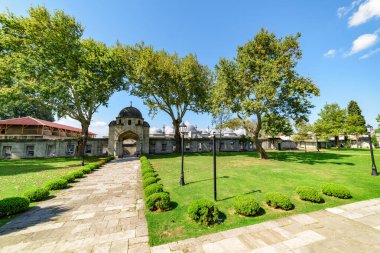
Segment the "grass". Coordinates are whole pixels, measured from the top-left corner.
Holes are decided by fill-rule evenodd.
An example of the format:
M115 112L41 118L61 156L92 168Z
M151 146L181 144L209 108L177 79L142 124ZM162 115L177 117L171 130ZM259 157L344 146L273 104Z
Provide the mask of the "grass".
M81 166L81 159L73 158L48 158L44 159L30 159L8 160L0 160L0 199L8 197L22 196L24 192L38 187L42 187L49 180L58 178L76 169ZM86 163L97 159L98 158L89 157L86 161Z
M380 197L380 177L371 177L371 160L368 149L353 150L338 149L340 150L331 149L320 152L274 151L269 153L270 159L266 160L259 159L257 153L219 153L217 159L217 170L218 206L225 216L224 222L210 227L198 225L188 218L187 211L188 206L193 200L205 198L213 201L213 187L212 154L185 154L185 186L179 187L180 167L181 157L173 154L167 155L153 156L149 158L153 166L158 173L165 190L169 192L174 207L171 211L155 213L147 212L146 216L148 223L151 246L169 242L248 225L300 213L304 213L362 200ZM295 190L297 186L302 185L314 187L319 190L321 184L326 182L344 185L350 190L354 198L346 200L324 196L325 202L320 204L302 201L297 197ZM243 217L236 214L233 209L233 198L239 195L250 195L255 197L261 204L264 209L262 215L254 217ZM289 196L295 207L292 211L284 211L268 207L265 203L265 193L275 191L282 192ZM380 166L380 150L375 150L375 158Z

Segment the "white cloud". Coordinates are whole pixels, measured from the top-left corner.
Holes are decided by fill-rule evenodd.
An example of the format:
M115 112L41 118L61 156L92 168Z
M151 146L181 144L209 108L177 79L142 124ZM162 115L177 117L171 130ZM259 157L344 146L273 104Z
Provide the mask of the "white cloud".
M334 58L336 55L336 49L331 49L327 51L324 55L324 57L329 58Z
M340 7L337 9L337 14L339 18L341 18L346 15L353 10L356 6L360 4L363 0L356 0L352 2L350 6Z
M360 57L360 59L365 59L370 57L378 53L380 53L380 48L376 48L378 49L373 50L366 54Z
M90 124L94 127L103 127L107 125L107 123L103 121L96 121L92 124Z
M353 41L353 43L350 52L348 52L344 55L349 56L355 54L372 46L376 44L378 40L378 35L376 34L363 34Z
M348 23L349 27L352 27L360 25L365 23L371 19L374 18L380 18L380 0L366 0L365 2L360 5L358 9L349 19Z

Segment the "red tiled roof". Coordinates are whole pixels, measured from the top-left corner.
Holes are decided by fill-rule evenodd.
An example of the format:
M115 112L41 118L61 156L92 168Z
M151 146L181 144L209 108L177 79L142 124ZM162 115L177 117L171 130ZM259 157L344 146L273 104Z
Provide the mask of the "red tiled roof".
M57 123L51 122L45 120L37 119L30 117L24 117L22 118L17 118L2 120L0 120L0 125L29 125L42 126L46 126L76 132L80 132L81 134L82 130L79 128L77 128ZM94 135L94 133L90 132L89 133L90 135Z

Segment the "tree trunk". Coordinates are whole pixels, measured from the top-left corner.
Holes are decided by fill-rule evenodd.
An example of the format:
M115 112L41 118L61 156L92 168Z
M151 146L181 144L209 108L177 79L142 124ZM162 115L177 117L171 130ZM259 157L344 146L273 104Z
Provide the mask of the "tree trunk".
M339 148L338 141L339 141L339 137L337 136L334 137L335 142L335 146L338 148Z
M78 157L83 157L85 154L85 148L87 143L89 124L83 123L82 124L82 135L80 139L78 141L78 146L75 155L75 157L80 158Z
M173 126L175 134L174 138L175 140L176 146L175 153L181 153L181 148L182 150L181 143L181 135L179 127L180 127L180 121L178 120L173 120Z
M262 125L261 118L258 114L257 119L257 126L254 132L253 140L255 144L257 152L258 151L260 155L261 160L262 159L269 159L268 155L264 149L263 148L260 141L259 140L259 135Z

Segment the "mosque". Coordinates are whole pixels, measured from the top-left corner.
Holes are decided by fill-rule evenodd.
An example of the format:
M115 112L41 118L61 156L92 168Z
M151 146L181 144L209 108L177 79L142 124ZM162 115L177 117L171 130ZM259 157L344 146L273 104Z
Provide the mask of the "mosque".
M143 154L155 154L172 153L176 151L176 145L173 128L169 126L163 126L162 129L156 128L151 128L148 122L144 120L140 111L131 105L122 109L116 118L109 123L109 133L108 138L96 138L94 133L89 133L88 142L84 153L89 156L114 155L118 157L135 156ZM81 136L81 129L37 119L27 117L4 120L0 120L0 154L2 159L11 158L45 157L64 156L73 156L78 146L78 140ZM184 133L184 152L208 152L212 151L212 138L215 133L216 137L216 145L219 150L233 152L255 150L254 144L247 142L242 142L241 136L245 135L245 131L241 129L234 131L226 129L221 132L208 129L198 130L196 126L187 123L187 129ZM263 139L263 148L287 148L295 148L295 144L289 140L282 140L276 137L276 142Z

